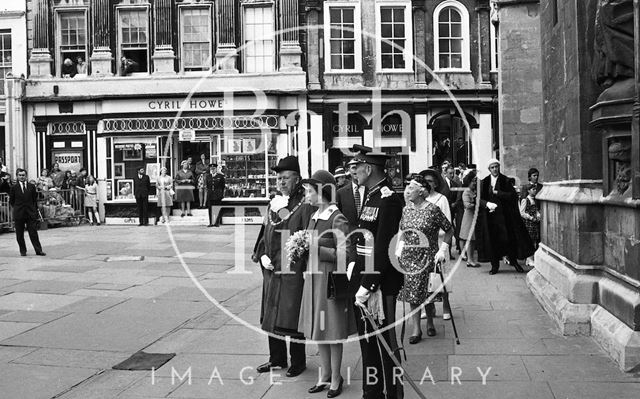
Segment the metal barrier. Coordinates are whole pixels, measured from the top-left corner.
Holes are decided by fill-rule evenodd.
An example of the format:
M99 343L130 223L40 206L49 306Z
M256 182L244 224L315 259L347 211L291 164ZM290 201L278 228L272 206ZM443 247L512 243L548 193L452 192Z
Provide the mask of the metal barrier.
M84 206L84 191L77 189L51 189L47 191L38 191L38 209L42 218L49 226L64 225L75 225L79 224L85 219Z
M13 229L13 221L12 212L11 208L9 204L9 195L5 193L0 193L0 231L7 229Z

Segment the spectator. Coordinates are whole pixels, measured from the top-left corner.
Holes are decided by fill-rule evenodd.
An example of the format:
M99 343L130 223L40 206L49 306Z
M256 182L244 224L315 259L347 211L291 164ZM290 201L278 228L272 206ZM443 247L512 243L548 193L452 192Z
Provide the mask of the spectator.
M209 169L209 164L206 160L206 156L204 153L200 155L200 159L195 166L195 176L197 181L197 185L200 209L204 209L207 203L207 191L205 181L205 176Z
M334 175L333 175L336 180L336 188L339 189L343 187L349 183L349 178L348 180L349 175L346 172L344 167L340 166L337 166L334 171Z
M76 180L76 187L83 188L85 187L87 178L87 171L85 168L81 168L79 171L78 176Z
M145 167L140 167L136 176L134 179L134 194L136 201L139 220L139 226L147 226L149 221L148 212L148 199L151 187L150 179L148 175L145 174Z
M462 191L460 189L462 185L461 181L456 177L454 172L455 170L452 164L448 164L444 170L445 172L443 177L447 186L446 195L450 207L452 218L452 223L455 231L454 236L456 240L456 248L460 254L459 234L460 226L463 214L462 199ZM451 259L455 259L451 255L451 248L448 250L450 251L449 255Z
M541 216L538 205L535 199L538 188L536 184L530 183L526 188L528 195L520 201L520 213L530 238L536 251L540 242L540 232ZM533 267L533 256L529 256L526 261L527 266Z
M57 162L53 164L49 177L50 176L53 182L54 187L59 188L61 188L65 178L65 174L64 172L60 170L59 165Z
M8 194L10 193L10 189L12 185L11 182L11 177L9 173L4 172L0 172L0 193L4 193Z
M528 171L528 184L521 185L520 192L520 198L523 199L528 196L528 186L533 183L536 187L536 194L542 190L543 185L539 181L539 173L538 169L534 168L530 168Z
M0 173L8 173L8 169L6 165L4 163L2 158L0 158Z
M177 172L175 176L176 188L176 201L180 202L181 212L181 217L185 217L185 209L186 207L187 216L192 216L191 211L191 202L195 199L193 194L195 178L193 173L190 169L188 160L181 162L182 169Z
M85 212L88 218L91 226L95 223L100 227L100 216L97 208L98 206L98 185L95 179L91 174L87 178L85 186L83 189L84 193L84 202Z
M78 56L76 59L76 64L77 74L82 75L86 75L87 73L87 65L86 63L81 56Z
M533 246L520 216L515 189L506 176L500 173L500 162L496 159L490 159L488 166L491 174L482 180L480 192L481 198L496 204L496 209L488 214L486 227L482 232L479 244L479 261L490 261L492 266L491 275L498 273L501 258L506 255L511 265L519 272L525 271L518 263L518 259L525 259L533 254Z
M485 220L481 216L482 209L495 209L495 204L482 200L480 202L480 210L478 210L475 228L472 230L473 219L476 214L477 194L477 175L476 171L470 171L462 184L466 187L462 195L463 204L464 210L459 233L461 242L462 249L468 240L468 248L466 252L467 267L477 268L481 265L475 260L475 230Z
M61 74L63 78L74 78L77 73L77 68L74 64L72 60L69 58L65 58L62 65L61 70Z
M413 176L405 189L405 198L411 202L411 206L406 206L403 211L400 227L401 234L399 247L399 262L405 273L404 284L398 296L399 301L409 302L410 307L413 332L409 340L409 344L417 344L422 338L419 307L428 301L429 295L427 288L429 281L429 273L433 272L437 262L445 262L448 250L446 242L450 240L453 233L453 228L439 207L426 200L432 190L431 186L424 176L418 174ZM427 312L427 336L436 336L432 312ZM439 230L445 231L445 237L438 251L435 244L438 240ZM425 235L429 245L422 244L416 230Z
M120 60L121 66L120 71L121 69L121 75L124 76L130 75L131 73L138 72L139 68L139 63L135 61L124 56L122 56Z
M173 180L171 176L167 175L167 168L163 166L160 170L160 175L157 179L156 187L157 193L157 207L159 207L161 211L161 223L168 223L169 221L170 210L173 205L173 197L174 193L173 184Z
M468 153L467 144L462 137L458 137L456 140L455 149L456 158L457 162L462 163L467 163Z
M41 174L36 183L36 186L39 191L47 191L51 188L54 187L53 181L49 175L49 171L46 169L41 169Z
M37 206L37 193L36 188L31 182L27 183L27 171L18 167L16 174L19 182L11 188L9 202L12 208L17 241L19 245L20 255L27 256L27 250L24 238L24 230L26 225L29 236L31 242L37 255L42 256L46 255L43 251L40 243L36 226L39 220Z

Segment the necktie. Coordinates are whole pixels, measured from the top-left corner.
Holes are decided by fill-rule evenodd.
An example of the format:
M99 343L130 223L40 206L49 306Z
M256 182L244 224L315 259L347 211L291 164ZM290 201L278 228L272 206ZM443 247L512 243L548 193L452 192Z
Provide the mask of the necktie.
M360 215L361 207L361 197L359 189L359 187L356 187L354 193L354 197L356 208L357 213L358 217Z
M24 194L26 190L25 189L25 185L22 181L21 183L21 187L23 195Z

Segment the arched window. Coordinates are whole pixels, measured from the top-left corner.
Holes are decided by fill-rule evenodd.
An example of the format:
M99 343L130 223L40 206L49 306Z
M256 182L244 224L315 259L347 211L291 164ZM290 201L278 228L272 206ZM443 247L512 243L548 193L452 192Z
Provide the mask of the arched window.
M434 14L434 30L435 70L441 70L462 71L466 72L470 71L469 26L469 17L467 9L457 1L451 0L443 2L436 7Z

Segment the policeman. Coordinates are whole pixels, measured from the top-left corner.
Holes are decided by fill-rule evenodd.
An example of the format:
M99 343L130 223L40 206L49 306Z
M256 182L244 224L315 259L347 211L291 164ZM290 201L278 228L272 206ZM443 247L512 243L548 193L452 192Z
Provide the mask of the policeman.
M379 329L395 322L396 297L403 284L403 274L392 265L389 256L389 246L392 239L397 233L402 214L402 200L391 188L386 178L385 167L388 156L382 153L374 153L370 147L355 145L351 151L358 152L352 161L356 163L356 174L358 182L368 188L358 221L358 229L354 235L356 258L355 264L349 264L351 290L355 291L355 307L356 321L359 335L373 332L374 328L369 321L362 318L362 308L367 308L377 316ZM394 399L403 397L402 382L397 372L394 377L394 364L388 352L377 341L377 337L360 339L363 367L363 398L368 399ZM394 352L395 357L399 361L397 340L394 328L391 328L381 334ZM380 303L383 312L376 315L375 309L380 309ZM367 263L373 261L373 273Z

